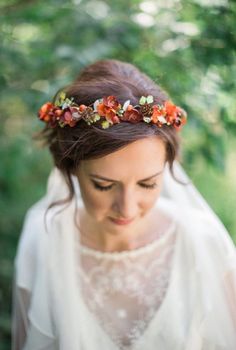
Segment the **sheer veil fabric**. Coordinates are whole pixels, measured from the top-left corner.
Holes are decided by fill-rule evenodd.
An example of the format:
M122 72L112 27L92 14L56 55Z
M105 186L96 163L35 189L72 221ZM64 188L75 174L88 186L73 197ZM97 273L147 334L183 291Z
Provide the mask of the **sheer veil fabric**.
M111 350L152 350L156 349L171 350L236 350L236 256L235 247L228 233L220 221L188 178L181 166L177 161L174 165L174 172L177 178L187 183L183 186L174 180L166 167L162 195L155 205L164 214L171 218L173 225L156 241L133 251L110 253L96 252L80 245L79 231L74 222L74 210L83 205L77 179L72 175L76 196L64 210L59 212L58 206L49 210L47 217L47 233L44 224L44 213L51 202L66 197L68 189L59 170L55 167L49 176L47 192L45 196L28 210L21 235L15 260L15 289L13 303L21 313L21 318L28 320L27 332L23 350L92 350L96 349ZM30 299L27 307L22 297L20 290L28 291ZM140 319L137 323L131 316L137 312L137 305ZM17 323L13 328L13 338L16 331ZM85 261L86 268L82 268Z

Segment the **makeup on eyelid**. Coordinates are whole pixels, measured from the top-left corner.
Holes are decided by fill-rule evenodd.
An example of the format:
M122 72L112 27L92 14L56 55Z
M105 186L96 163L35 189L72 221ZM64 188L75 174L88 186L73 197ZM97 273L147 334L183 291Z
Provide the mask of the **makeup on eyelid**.
M104 177L100 175L94 174L90 174L88 175L92 178L96 178L101 181L101 180L109 182L120 182L117 180L111 179ZM153 175L147 177L138 181L139 182L147 181L163 173L163 169L159 171Z
M107 186L103 186L98 183L98 182L91 179L95 189L102 191L108 191L113 188L113 184ZM105 177L103 177L99 175L93 174L88 175L92 178L97 178L98 181L116 182L116 180L109 179ZM157 183L149 184L139 183L140 187L144 188L145 189L154 189L157 187ZM140 180L140 182L145 181L147 181L159 175L164 171L162 170L153 175L145 178L145 179Z
M99 184L92 180L92 182L95 188L101 191L107 191L111 189L112 189L113 185L112 183L112 185L104 186L99 185ZM146 189L155 189L157 187L157 183L153 183L155 184L146 185L148 184L138 184L142 187Z

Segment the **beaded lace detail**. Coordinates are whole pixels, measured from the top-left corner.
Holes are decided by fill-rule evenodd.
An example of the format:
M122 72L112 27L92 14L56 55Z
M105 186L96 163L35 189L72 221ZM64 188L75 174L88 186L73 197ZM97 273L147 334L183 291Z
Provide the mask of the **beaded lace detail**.
M157 312L165 297L169 282L176 235L175 225L172 225L161 237L145 246L134 250L110 253L106 252L100 252L84 246L79 246L80 252L80 259L79 274L81 282L82 295L88 308L95 316L101 326L120 350L126 350L131 349L147 330L150 323Z

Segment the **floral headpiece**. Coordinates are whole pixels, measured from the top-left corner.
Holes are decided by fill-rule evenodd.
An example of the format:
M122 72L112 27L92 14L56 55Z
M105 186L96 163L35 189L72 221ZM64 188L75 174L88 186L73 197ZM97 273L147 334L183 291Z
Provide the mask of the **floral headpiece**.
M74 102L74 98L67 98L65 93L61 92L54 104L50 102L45 103L39 110L38 114L39 119L49 124L50 127L54 128L59 125L61 127L68 125L72 128L82 119L89 125L99 122L104 130L115 124L122 122L128 122L133 123L144 122L154 124L161 128L164 125L172 126L178 130L186 123L187 115L183 109L175 105L169 100L164 102L164 104L154 104L153 96L150 95L146 97L142 96L139 101L139 104L134 106L130 104L130 100L128 100L122 105L116 100L115 96L106 96L97 100L91 105L87 106L83 104L79 105Z

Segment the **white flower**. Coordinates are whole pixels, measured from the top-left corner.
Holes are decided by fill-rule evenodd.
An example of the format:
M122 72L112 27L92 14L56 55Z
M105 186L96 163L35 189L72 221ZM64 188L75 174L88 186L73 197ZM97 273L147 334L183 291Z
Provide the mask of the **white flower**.
M77 112L73 112L72 114L73 118L79 120L81 117L81 115Z
M150 123L151 122L151 118L149 117L144 117L143 119L145 122Z
M158 119L158 121L162 123L162 124L166 124L167 122L164 116L159 116Z
M95 101L93 105L94 109L94 111L97 111L97 107L100 102L99 99Z
M123 109L125 112L130 103L130 100L128 100L124 103L123 108Z

